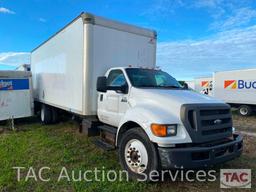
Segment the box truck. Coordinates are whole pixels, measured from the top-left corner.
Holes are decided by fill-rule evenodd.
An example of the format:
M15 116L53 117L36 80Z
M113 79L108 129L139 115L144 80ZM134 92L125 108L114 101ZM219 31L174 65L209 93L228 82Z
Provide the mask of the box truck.
M167 73L155 68L156 50L156 32L154 31L110 20L87 13L83 13L57 33L34 50L31 56L34 89L37 105L41 106L41 119L43 123L51 123L56 121L58 110L64 110L79 116L85 120L84 124L89 134L90 130L97 130L94 135L98 135L96 142L99 146L107 150L117 148L121 165L129 174L133 178L140 178L150 174L152 170L179 168L189 168L206 167L225 162L238 157L242 152L242 145L243 141L241 136L233 132L232 119L229 105L223 102L181 87L177 80Z
M16 71L0 71L0 121L4 120L20 118L29 117L33 115L34 107L34 105L32 93L32 87L31 74L30 72Z
M256 69L247 69L245 70L237 70L229 71L215 72L213 76L214 83L213 92L213 96L224 101L229 104L233 107L238 108L239 113L243 116L248 116L252 114L252 112L256 110Z

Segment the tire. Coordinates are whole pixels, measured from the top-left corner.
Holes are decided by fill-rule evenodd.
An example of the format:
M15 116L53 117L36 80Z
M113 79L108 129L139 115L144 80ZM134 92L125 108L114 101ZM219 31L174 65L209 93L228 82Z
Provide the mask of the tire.
M240 115L243 116L248 116L252 115L252 108L250 106L246 105L241 105L238 110Z
M52 118L52 123L58 123L59 120L58 115L58 111L56 110L57 109L52 107L51 110L52 108L51 112Z
M48 125L46 124L51 124L52 122L52 111L50 107L46 105L43 104L41 107L41 115L40 113L41 121L42 123Z
M158 171L159 169L158 158L158 154L156 148L152 142L148 139L148 137L141 128L133 128L124 133L121 138L118 152L119 158L122 168L128 172L129 179L137 180L142 181L150 181L149 177L148 177L152 170L153 171ZM147 154L147 158L146 156L145 154Z

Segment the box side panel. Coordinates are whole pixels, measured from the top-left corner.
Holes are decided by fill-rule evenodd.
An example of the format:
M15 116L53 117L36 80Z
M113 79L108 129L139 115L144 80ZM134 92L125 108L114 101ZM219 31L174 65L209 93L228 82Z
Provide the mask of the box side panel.
M228 103L233 103L252 104L256 104L256 70L243 70L239 71L219 72L218 72L214 74L214 97L221 99Z
M83 22L81 18L75 21L70 25L33 52L31 58L31 66L33 77L34 96L37 100L78 114L83 114L82 105L83 105L82 101L83 71Z
M156 39L154 38L123 31L118 30L98 25L92 25L93 36L90 38L93 38L93 45L91 46L92 52L92 59L88 60L92 63L88 63L90 73L90 77L87 79L90 81L89 88L89 98L91 99L88 104L88 108L91 114L95 114L97 110L97 99L96 82L98 76L102 76L106 73L108 69L115 67L128 67L130 64L134 67L140 67L140 66L152 68L155 67L156 45Z

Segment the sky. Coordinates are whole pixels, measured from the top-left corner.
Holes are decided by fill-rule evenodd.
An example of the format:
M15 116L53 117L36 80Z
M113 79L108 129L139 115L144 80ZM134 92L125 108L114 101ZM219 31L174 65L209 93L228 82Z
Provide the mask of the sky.
M30 51L52 35L77 16L82 12L89 12L93 14L128 23L156 30L158 34L157 55L157 66L166 71L178 79L188 80L197 77L209 76L215 71L256 68L256 0L128 0L28 0L0 0L0 70L14 69L21 64L30 62Z

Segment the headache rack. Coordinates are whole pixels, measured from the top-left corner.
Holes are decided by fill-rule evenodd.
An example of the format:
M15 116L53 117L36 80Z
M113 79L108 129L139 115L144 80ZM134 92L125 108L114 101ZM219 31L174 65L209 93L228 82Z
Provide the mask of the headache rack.
M181 119L183 123L191 137L192 141L195 143L202 143L221 139L226 138L232 135L232 117L231 113L230 106L226 104L184 104L181 108Z

